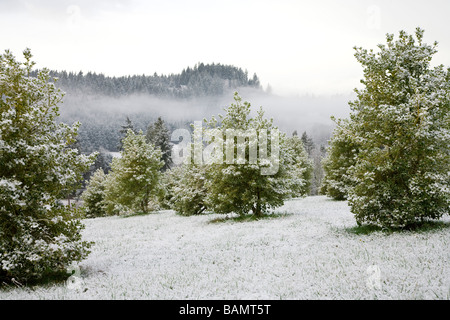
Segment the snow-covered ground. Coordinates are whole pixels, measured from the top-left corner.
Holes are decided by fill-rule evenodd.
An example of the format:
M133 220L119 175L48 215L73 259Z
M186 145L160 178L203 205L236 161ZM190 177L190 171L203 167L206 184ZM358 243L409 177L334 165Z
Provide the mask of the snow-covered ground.
M165 211L143 216L98 218L85 220L84 238L96 242L89 257L80 263L81 275L71 283L0 291L0 299L450 299L450 228L421 232L371 233L367 235L358 235L348 230L357 225L346 203L333 201L324 197L309 197L290 201L276 211L288 213L281 217L248 222L229 221L217 223L210 222L220 215L207 215L188 217L179 216L172 211ZM441 220L450 223L448 214Z

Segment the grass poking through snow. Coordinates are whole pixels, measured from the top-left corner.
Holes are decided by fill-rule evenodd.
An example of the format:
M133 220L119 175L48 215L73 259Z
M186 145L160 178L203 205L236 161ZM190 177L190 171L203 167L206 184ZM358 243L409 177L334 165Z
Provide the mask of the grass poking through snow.
M95 242L87 259L78 264L81 270L79 286L74 288L63 282L16 288L4 288L0 290L0 300L5 299L450 299L450 219L448 215L439 221L426 223L418 229L401 232L389 232L357 226L346 202L331 201L325 197L308 197L289 201L272 215L253 221L254 217L239 217L210 214L188 217L180 216L169 210L151 214L123 217L108 217L85 220L84 240Z

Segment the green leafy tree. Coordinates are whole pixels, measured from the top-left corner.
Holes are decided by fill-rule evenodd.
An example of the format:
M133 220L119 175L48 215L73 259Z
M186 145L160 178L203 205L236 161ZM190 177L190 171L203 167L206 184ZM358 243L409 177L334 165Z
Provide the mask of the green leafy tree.
M82 240L81 233L83 226L75 209L61 205L59 199L73 190L79 183L83 174L94 161L95 155L87 156L79 154L76 148L70 147L76 140L79 123L70 126L56 121L59 114L58 104L62 101L63 93L55 87L54 82L46 69L39 71L36 77L30 76L34 64L30 50L26 49L24 53L25 62L18 62L9 50L0 56L0 281L8 281L12 279L23 282L39 279L55 273L64 272L70 263L80 261L88 255L90 244Z
M356 163L351 172L355 182L349 193L349 203L359 225L364 223L387 227L404 227L426 219L439 218L448 212L450 204L450 157L449 147L450 113L450 71L442 66L431 67L430 63L436 51L437 42L430 46L422 42L424 31L418 28L414 37L401 30L398 40L394 40L394 35L387 34L387 44L378 46L379 51L356 48L356 58L362 64L364 73L363 88L356 91L357 99L351 103L351 120L356 142L360 147Z
M111 165L111 171L108 175L105 185L105 196L106 210L110 215L119 211L126 211L139 210L144 213L150 212L152 202L154 203L157 196L160 191L160 170L164 163L161 160L161 151L153 145L146 142L145 137L141 130L137 135L130 128L123 142L123 150L120 158L114 158Z

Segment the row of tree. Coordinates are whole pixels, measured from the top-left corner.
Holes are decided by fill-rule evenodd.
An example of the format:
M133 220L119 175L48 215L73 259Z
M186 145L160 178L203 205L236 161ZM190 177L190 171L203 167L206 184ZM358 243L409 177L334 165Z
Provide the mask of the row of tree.
M164 122L159 118L149 129L146 134L133 132L131 124L124 126L128 133L123 141L121 157L113 159L110 173L106 174L100 169L95 173L82 196L88 217L108 215L136 211L146 212L158 206L173 209L183 215L199 214L207 210L219 213L236 213L244 215L250 212L257 216L261 216L271 208L275 208L283 204L287 198L308 195L313 167L301 140L297 135L290 137L281 133L279 144L279 158L277 162L277 171L269 175L263 175L260 171L268 166L267 159L259 159L254 163L250 163L250 146L248 141L236 142L235 149L245 150L245 164L236 162L232 163L226 162L223 154L215 155L223 158L213 163L201 163L195 162L194 148L191 148L192 155L182 165L171 168L170 153L171 149L168 145L168 132L164 127ZM247 102L242 102L240 97L235 93L235 102L228 107L224 116L220 116L220 121L213 118L205 123L205 129L215 129L225 137L228 129L272 132L276 129L271 120L265 119L263 111L259 111L256 117L250 118L251 105ZM227 143L226 138L219 142L224 150ZM262 147L258 145L256 149L259 155Z
M351 103L352 111L350 118L339 120L324 163L323 192L337 199L347 199L358 224L400 228L428 219L437 219L450 211L450 69L429 66L437 47L423 43L423 30L417 29L415 38L402 31L397 41L392 34L387 36L387 45L379 45L379 53L356 47L356 57L364 69L363 89L357 90L357 99ZM96 154L84 155L74 146L80 123L70 126L56 122L63 93L55 87L49 70L40 70L34 78L32 57L28 48L24 53L25 62L18 62L8 50L0 58L0 281L26 281L65 271L70 263L84 259L89 253L90 244L82 240L81 213L73 208L61 205L60 199L79 186L82 176L95 161ZM311 180L312 164L308 156L308 140L280 133L279 139L279 157L272 162L263 157L255 163L249 163L249 153L245 152L244 163L219 161L205 164L190 161L176 168L164 160L164 149L155 135L136 132L128 127L122 143L121 157L113 159L108 174L98 169L91 179L84 197L88 214L95 216L130 211L149 212L153 205L167 206L184 215L198 214L205 211L260 215L283 204L287 198L306 195ZM277 128L260 111L250 119L250 104L236 96L235 101L218 121L214 118L205 122L206 128L218 130L223 136L229 130L248 130L276 132ZM272 164L279 169L269 175L260 174ZM277 145L269 134L267 141L270 150ZM235 151L249 149L238 140Z
M117 77L111 77L91 72L86 73L61 71L50 71L50 76L58 78L57 86L66 92L61 110L61 115L58 120L67 123L78 121L82 122L79 132L80 147L83 153L106 150L116 153L120 135L118 128L126 115L133 119L133 123L136 129L145 131L149 122L156 120L159 115L164 114L169 128L188 127L194 116L203 110L219 109L221 97L228 96L240 88L249 88L257 90L260 88L259 80L256 74L249 78L248 72L234 66L218 64L206 64L200 63L192 67L188 67L178 74L164 75L141 75ZM31 76L36 76L38 71L31 71Z
M249 76L248 71L231 65L224 65L214 63L210 64L198 63L193 68L189 67L182 70L181 74L159 75L155 73L151 76L145 75L141 75L114 77L107 76L93 72L89 72L85 74L82 72L50 71L50 75L58 79L58 85L64 90L72 93L95 94L118 97L119 96L144 93L160 97L180 98L184 98L215 95L221 95L230 90L236 89L240 87L246 87L261 88L260 81L257 75ZM30 75L35 76L40 72L32 70Z
M156 121L148 125L145 134L145 138L146 142L152 144L162 152L160 160L164 163L161 169L162 173L172 168L173 171L169 172L162 177L163 184L168 182L171 186L174 178L167 177L170 175L181 176L179 169L173 166L173 162L171 157L172 149L174 145L171 141L171 133L168 126L161 116ZM326 151L324 146L317 147L313 140L304 131L299 140L297 131L294 131L292 135L296 137L290 139L290 143L297 143L301 142L309 159L310 167L310 172L307 176L308 180L305 189L307 195L318 195L323 177L323 171L321 161L324 158ZM87 184L96 171L102 171L102 174L98 173L94 183L97 187L99 179L104 178L110 171L113 158L111 154L100 150L96 159L89 169L83 176L81 188L68 195L69 198L79 200L81 194L85 191ZM123 141L127 135L129 129L136 135L140 131L135 128L133 121L126 116L125 123L121 125L118 131L118 138L119 142L116 149L123 152ZM78 138L71 148L75 148L82 154L81 142ZM167 199L168 195L166 194L161 202L166 208L170 207ZM96 209L93 214L89 213L89 217L101 215ZM92 190L85 193L85 199ZM195 170L195 168L190 169Z

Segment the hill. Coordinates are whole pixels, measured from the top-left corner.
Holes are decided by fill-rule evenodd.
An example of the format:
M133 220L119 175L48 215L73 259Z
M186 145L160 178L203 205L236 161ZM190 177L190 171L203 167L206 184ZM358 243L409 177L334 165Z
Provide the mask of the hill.
M188 67L182 70L180 74L160 75L156 73L150 76L144 75L139 75L116 77L105 76L101 73L89 72L85 74L83 72L51 71L51 75L59 79L58 86L68 92L78 94L97 94L114 97L124 96L135 94L148 94L159 97L170 98L186 98L204 96L215 96L224 94L227 91L243 87L260 88L260 82L258 77L255 73L250 79L247 71L231 65L197 63L193 68Z
M232 95L234 91L246 89L257 92L263 92L258 76L254 74L250 79L246 70L230 65L199 63L193 67L187 67L178 74L162 75L139 75L116 77L106 76L102 73L88 72L49 71L51 75L57 79L56 86L66 92L63 103L60 107L60 121L71 124L77 121L81 122L79 133L78 148L84 153L89 153L95 151L116 152L121 136L119 132L127 117L131 119L136 130L146 131L147 127L160 116L165 120L170 129L183 127L188 129L190 123L221 111L226 102ZM37 70L30 75L36 77Z

